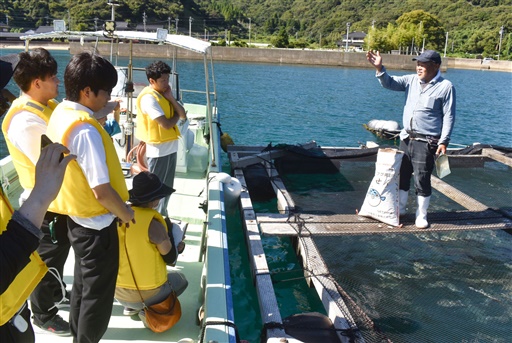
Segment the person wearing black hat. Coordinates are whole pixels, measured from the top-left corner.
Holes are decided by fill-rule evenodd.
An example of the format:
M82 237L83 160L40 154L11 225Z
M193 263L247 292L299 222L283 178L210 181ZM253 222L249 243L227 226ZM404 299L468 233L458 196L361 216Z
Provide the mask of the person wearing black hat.
M184 246L175 248L169 224L155 209L161 199L172 194L174 190L161 182L157 175L149 172L142 172L133 177L133 187L129 192L130 196L129 200L135 213L136 223L131 225L128 229L124 226L119 228L120 259L115 298L125 307L123 314L128 315L139 314L143 323L145 319L141 297L147 306L161 302L174 290L178 296L187 288L188 283L183 273L175 270L168 272L165 265L174 266L178 254Z
M22 91L22 95L13 102L2 124L2 129L10 155L19 177L20 182L24 190L19 199L20 205L26 200L33 188L35 176L35 165L40 155L41 136L46 133L47 125L51 115L58 102L54 99L58 94L57 62L46 49L39 48L19 54L19 63L14 73L13 78ZM41 241L37 251L52 272L47 274L32 293L30 297L34 324L47 332L59 335L70 335L69 324L58 313L59 309L55 303L69 302L69 294L62 280L64 266L70 250L70 244L67 234L67 217L50 211L46 215L41 230L45 235Z
M376 68L376 76L383 87L391 90L406 92L406 99L403 111L403 128L400 134L401 141L399 149L403 151L404 155L400 170L399 200L400 204L400 214L405 213L412 175L414 174L414 183L418 206L416 212L416 219L415 223L418 228L426 228L430 225L427 220L427 212L432 191L431 182L431 175L434 168L436 155L445 154L454 125L456 113L456 92L452 83L441 76L440 67L442 62L441 57L436 51L427 50L411 60L416 61L416 74L401 76L390 76L383 65L381 54L377 51L369 51L366 56L368 61Z

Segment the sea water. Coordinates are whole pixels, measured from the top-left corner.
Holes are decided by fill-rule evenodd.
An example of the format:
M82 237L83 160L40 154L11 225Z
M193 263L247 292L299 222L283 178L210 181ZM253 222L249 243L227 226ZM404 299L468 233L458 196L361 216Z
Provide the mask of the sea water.
M400 123L405 94L382 89L376 79L374 69L224 62L215 62L216 85L218 92L218 110L221 116L222 130L229 133L237 145L293 144L314 141L323 146L358 146L376 138L361 126L372 119L396 120ZM451 142L455 144L470 145L475 142L512 147L511 129L512 125L512 73L497 72L485 70L462 70L450 69L442 75L453 82L457 91L457 116ZM273 278L282 317L297 313L324 310L315 293L301 278L302 273L289 240L272 237L263 237L263 243ZM241 338L258 343L261 324L258 303L249 266L239 213L228 213L230 258L236 321ZM291 189L300 201L315 203L321 208L326 193L320 191L325 186L327 193L332 192L331 185L338 191L340 178L333 175L328 183L323 179L300 178L287 180ZM367 259L383 260L394 254L385 248L397 240L351 237L344 242L355 262ZM488 240L477 237L483 257L499 245L497 258L503 266L503 279L496 282L510 282L512 261L512 253L509 235L500 232ZM492 337L471 335L462 337L452 333L428 340L434 342L507 342L512 336L506 334L511 325L510 305L501 319L505 328ZM397 271L383 266L369 270L364 278L369 281L370 295L395 280L407 279L407 270ZM183 61L178 64L181 89L194 88L203 78L202 62ZM492 189L510 188L510 169L500 170L504 177L494 181L479 180L478 187L471 187L466 191L480 194L495 193ZM52 51L59 64L58 76L62 82L64 68L70 58L68 51ZM413 268L421 268L421 275L427 280L436 276L428 261L419 264L412 262ZM492 304L496 299L477 290L463 295L471 301L478 301L481 296ZM450 307L461 305L448 299L441 305L447 312L440 311L435 315L451 317ZM255 205L259 212L273 212L277 205L273 201ZM424 238L403 238L399 245L406 247L413 242L424 242ZM510 302L512 295L509 287L496 303L503 307L503 300ZM479 173L454 179L462 186L467 179L478 180ZM134 66L143 67L154 60L135 58ZM353 177L372 179L371 169L365 173L353 172ZM388 296L399 293L402 282L397 282L392 286ZM398 326L403 331L418 329L409 322ZM391 325L400 318L380 320L380 326ZM347 263L348 272L361 270L360 265ZM390 70L391 74L402 75L410 72ZM61 82L59 100L66 96ZM16 86L11 82L7 87L16 94ZM20 51L3 49L0 55ZM229 173L229 166L225 155L224 167ZM313 189L308 192L305 181L309 182ZM124 64L127 59L119 58L119 65ZM2 158L7 150L1 150ZM341 261L348 258L340 256Z

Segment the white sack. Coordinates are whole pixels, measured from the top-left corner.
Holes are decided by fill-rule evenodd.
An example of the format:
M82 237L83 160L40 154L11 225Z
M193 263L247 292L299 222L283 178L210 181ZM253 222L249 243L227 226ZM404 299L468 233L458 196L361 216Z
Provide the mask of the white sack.
M373 218L387 224L395 226L399 226L399 172L401 163L404 153L396 149L388 148L382 148L378 150L375 174L370 185L363 204L358 214L364 216Z

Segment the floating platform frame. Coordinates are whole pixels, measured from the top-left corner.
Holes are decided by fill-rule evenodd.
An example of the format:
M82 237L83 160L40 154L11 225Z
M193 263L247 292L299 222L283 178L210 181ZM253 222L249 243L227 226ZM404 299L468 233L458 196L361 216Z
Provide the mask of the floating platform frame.
M399 227L393 227L375 220L357 215L324 215L294 214L295 204L270 160L286 155L286 151L266 150L263 146L228 146L228 153L234 176L241 182L243 190L240 199L240 203L253 277L258 294L262 321L267 328L267 337L286 337L284 330L267 263L261 242L260 229L262 234L281 236L292 236L297 253L301 258L305 272L305 277L309 284L315 288L334 327L340 331L347 330L357 331L349 310L332 279L328 277L329 272L310 236L312 234L330 235L355 234L407 233L437 231L500 229L508 230L512 229L511 213L498 211L474 199L432 175L432 187L468 210L448 213L429 213L430 228L426 229L417 229L414 224L414 214L409 214L400 218L403 224ZM277 197L279 214L255 214L242 168L261 162L266 169ZM481 155L450 156L451 166L482 166L487 161L497 161L512 167L512 159L498 151L491 149L482 149ZM314 141L300 146L305 149L319 148ZM341 343L349 342L349 337L337 333ZM347 153L357 155L359 149L350 148ZM335 152L345 148L325 148ZM364 342L363 338L358 335L355 342ZM369 160L367 155L359 160ZM309 270L314 271L314 277L310 274Z

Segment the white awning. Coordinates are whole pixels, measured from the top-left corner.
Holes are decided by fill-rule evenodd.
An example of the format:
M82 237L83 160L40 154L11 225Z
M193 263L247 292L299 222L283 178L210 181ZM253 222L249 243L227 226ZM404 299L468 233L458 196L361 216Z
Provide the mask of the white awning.
M153 42L167 44L189 50L197 53L204 54L208 52L211 45L210 43L202 40L191 37L191 36L168 34L165 39L158 39L156 32L123 31L115 31L112 36L106 36L104 31L64 31L58 32L54 31L46 33L27 35L19 37L23 40L50 39L60 38L73 39L79 39L83 37L88 37L104 39L115 38L113 39Z

